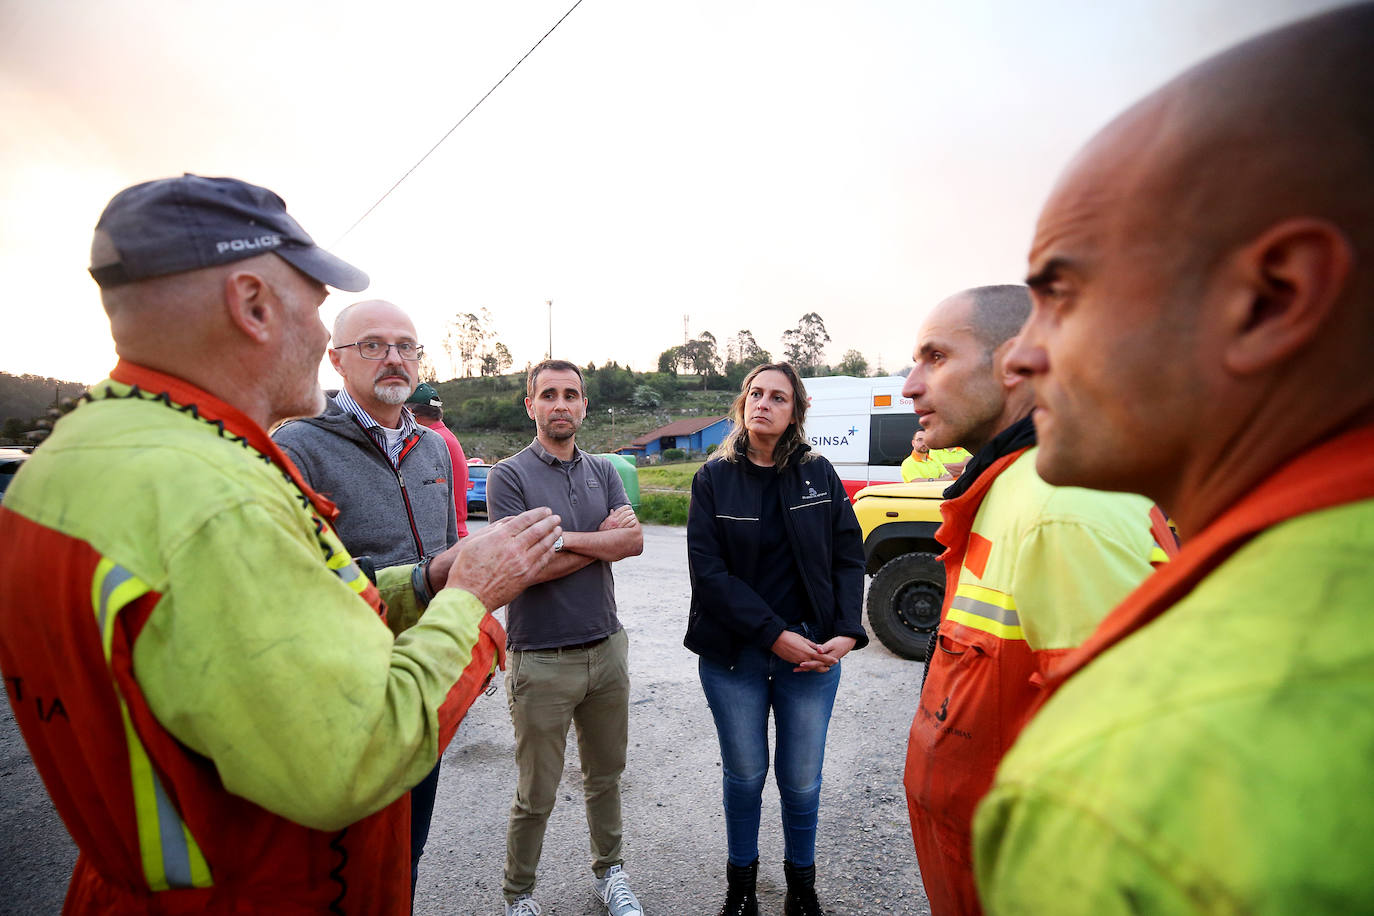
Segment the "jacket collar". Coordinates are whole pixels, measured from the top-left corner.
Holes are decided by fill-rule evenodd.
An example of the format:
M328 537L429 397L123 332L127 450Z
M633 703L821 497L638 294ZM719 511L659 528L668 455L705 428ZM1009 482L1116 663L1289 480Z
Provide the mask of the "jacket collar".
M536 437L529 448L541 461L551 466L558 466L563 462L544 448ZM570 467L578 464L586 453L581 448L575 444L572 458L568 463Z
M970 459L963 472L943 493L944 499L953 499L963 494L998 460L1010 454L1036 444L1036 433L1030 413L1000 432Z
M305 482L298 469L262 428L238 409L189 382L120 358L110 375L111 380L148 394L152 397L165 396L168 406L185 411L205 422L219 426L227 433L242 438L246 444L267 458L290 479L321 515L331 521L337 516L338 510L334 503L316 492Z
M775 463L774 467L780 474L789 469L798 466L807 460L807 454L813 450L807 442L802 441L792 452L786 465L779 467ZM746 437L741 436L734 443L733 450L737 461L748 462Z
M338 412L351 417L365 430L382 430L381 424L361 407L344 389L326 391L328 398L327 413ZM418 424L408 407L402 405L399 428L403 439L407 439L418 431Z
M1374 497L1374 424L1340 435L1317 450L1312 449L1282 467L1218 516L1211 524L1184 543L1176 557L1150 577L1109 614L1084 644L1065 657L1050 675L1032 713L1072 675L1102 653L1166 612L1242 546L1259 534L1284 521L1310 513Z

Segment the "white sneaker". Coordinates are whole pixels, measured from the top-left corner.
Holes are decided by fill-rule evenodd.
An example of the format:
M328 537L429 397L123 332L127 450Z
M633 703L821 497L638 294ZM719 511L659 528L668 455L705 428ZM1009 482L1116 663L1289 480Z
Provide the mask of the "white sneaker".
M607 908L610 916L643 916L643 909L629 886L628 877L621 866L613 866L605 873L604 877L594 880L594 889Z
M527 894L519 897L512 903L505 903L505 916L541 916L542 911L539 905L532 896Z

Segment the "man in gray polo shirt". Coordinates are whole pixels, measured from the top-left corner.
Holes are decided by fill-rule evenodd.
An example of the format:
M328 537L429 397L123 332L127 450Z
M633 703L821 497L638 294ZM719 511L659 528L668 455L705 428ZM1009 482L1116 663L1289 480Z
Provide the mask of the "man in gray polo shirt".
M612 916L643 916L623 869L619 779L626 761L629 685L626 635L617 617L611 562L642 553L643 535L615 468L605 459L589 455L577 447L574 438L587 413L582 378L576 364L548 359L529 370L525 405L538 430L529 447L492 467L487 484L488 513L492 521L538 506L550 506L562 519L563 536L554 544L557 555L535 582L509 604L507 626L510 652L506 686L515 735L518 782L509 818L503 889L507 916L537 916L542 911L532 896L545 830L563 768L568 726L576 723L587 819L593 853L594 888Z

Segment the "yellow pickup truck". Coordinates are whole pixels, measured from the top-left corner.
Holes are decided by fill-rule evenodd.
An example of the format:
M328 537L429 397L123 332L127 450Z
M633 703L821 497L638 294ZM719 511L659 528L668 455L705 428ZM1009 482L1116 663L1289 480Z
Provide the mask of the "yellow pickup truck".
M945 589L945 570L938 558L943 549L933 536L941 523L940 508L943 491L951 481L917 481L869 486L859 490L852 502L863 533L867 573L872 576L867 598L867 612L872 631L885 646L900 657L916 660L925 660L931 636L939 624Z

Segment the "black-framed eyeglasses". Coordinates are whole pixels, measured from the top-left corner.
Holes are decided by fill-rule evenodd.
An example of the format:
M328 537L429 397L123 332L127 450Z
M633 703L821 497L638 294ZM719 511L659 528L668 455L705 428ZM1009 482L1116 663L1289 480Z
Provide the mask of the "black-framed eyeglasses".
M403 360L414 361L419 360L424 351L424 346L411 342L404 342L392 344L376 340L364 340L332 348L336 350L354 347L362 358L370 360L381 360L385 358L392 347L397 353Z

